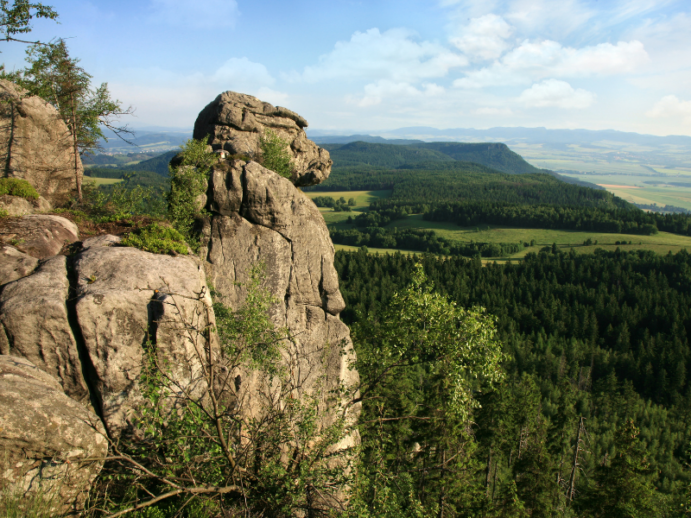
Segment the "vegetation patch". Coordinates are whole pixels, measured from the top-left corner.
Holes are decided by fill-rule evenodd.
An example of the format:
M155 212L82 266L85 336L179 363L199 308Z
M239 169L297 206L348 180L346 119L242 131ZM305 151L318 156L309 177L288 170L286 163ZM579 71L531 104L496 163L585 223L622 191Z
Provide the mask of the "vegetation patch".
M187 254L187 245L182 234L173 228L167 227L157 223L153 223L145 227L141 227L130 233L119 243L123 246L128 246L156 254Z
M26 180L15 178L0 178L0 195L8 195L22 197L29 200L36 200L39 198L39 194L31 184Z
M271 130L266 130L265 134L260 137L260 143L261 155L258 161L265 167L288 179L292 179L294 170L291 155L288 150L289 143Z

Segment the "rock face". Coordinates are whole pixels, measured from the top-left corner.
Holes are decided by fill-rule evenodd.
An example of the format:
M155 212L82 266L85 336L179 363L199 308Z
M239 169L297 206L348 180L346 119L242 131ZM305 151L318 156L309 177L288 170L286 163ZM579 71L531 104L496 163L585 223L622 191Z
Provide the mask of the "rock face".
M204 319L211 300L200 261L190 256L173 257L153 254L131 248L99 246L93 246L76 256L74 267L77 282L75 296L75 311L86 352L93 367L91 382L101 407L102 416L110 434L115 437L130 424L133 410L140 398L138 382L141 373L144 348L149 340L156 348L160 357L175 365L195 365L195 355L200 345L186 335L184 325L193 323L202 327L207 323L194 320L200 315ZM177 371L174 375L181 379L194 380L194 373Z
M294 172L293 183L298 186L308 186L320 183L329 177L332 162L327 151L319 147L307 138L304 129L308 125L304 118L285 108L275 106L248 95L228 91L221 94L202 110L195 124L193 135L195 139L204 139L208 137L208 142L214 150L225 150L233 154L246 156L255 159L260 156L260 137L270 130L289 143L289 150L293 157Z
M76 190L75 160L72 144L71 133L54 108L41 98L29 95L27 91L5 80L0 80L0 159L3 169L1 177L21 178L30 182L40 194L55 206L63 205ZM81 161L77 156L77 174L81 176L83 172Z
M108 444L102 424L96 415L64 394L60 384L53 378L24 358L14 356L0 355L0 449L4 456L0 460L4 465L0 466L0 485L19 495L32 491L39 490L56 505L52 512L56 515L79 510L86 496L85 492L100 471L102 462L92 460L84 462L80 459L104 458L107 453Z
M50 202L41 196L36 200L31 201L18 196L2 195L0 198L0 208L6 210L10 216L24 216L39 211L48 211L52 209Z
M77 226L65 218L53 215L30 215L19 218L11 218L0 221L0 235L3 242L12 244L23 252L38 259L44 259L52 257L60 253L64 245L78 241L79 235Z
M337 316L346 307L338 288L337 274L333 265L334 251L325 222L316 206L288 180L254 162L247 163L236 160L220 163L212 173L207 194L208 202L207 208L213 215L206 220L205 239L201 253L206 262L207 276L225 303L237 310L245 299L246 290L243 286L253 265L263 262L266 272L266 286L279 302L272 310L272 319L277 326L286 327L295 338L293 346L288 353L298 375L297 385L309 393L318 381L326 380L325 393L342 385L355 386L358 374L347 366L355 358L348 328ZM326 417L332 403L324 396L322 408ZM358 439L353 435L344 446L352 445ZM354 420L360 408L353 408L350 413Z
M39 260L18 250L14 246L5 245L0 247L0 286L28 275L37 267Z

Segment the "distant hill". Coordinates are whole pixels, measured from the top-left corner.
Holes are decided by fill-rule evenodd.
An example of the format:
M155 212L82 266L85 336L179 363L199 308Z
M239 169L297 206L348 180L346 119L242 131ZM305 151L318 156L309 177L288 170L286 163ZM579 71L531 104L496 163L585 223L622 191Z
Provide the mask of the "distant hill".
M160 175L168 177L169 173L168 165L171 159L181 150L176 149L175 150L166 152L153 158L134 164L126 166L120 169L132 171L149 171L154 172Z
M355 134L357 135L343 136L318 136L310 137L310 139L320 146L327 144L347 144L353 142L361 142L376 143L400 145L408 145L412 144L423 143L423 140L413 139L387 139L377 136L365 135Z
M544 171L529 164L518 154L510 150L506 144L500 143L489 143L475 144L447 142L420 144L416 146L440 152L454 160L477 163L510 174L518 174L539 173Z
M322 146L330 152L335 167L362 166L394 168L408 164L424 162L454 161L451 157L432 149L428 149L412 146L359 142L354 142L345 145L331 144Z

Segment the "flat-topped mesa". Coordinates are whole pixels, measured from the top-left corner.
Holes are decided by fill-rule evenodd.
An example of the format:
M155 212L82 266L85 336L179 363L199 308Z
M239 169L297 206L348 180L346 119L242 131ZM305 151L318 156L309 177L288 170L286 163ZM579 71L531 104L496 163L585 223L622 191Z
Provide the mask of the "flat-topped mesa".
M308 125L305 119L288 109L274 106L249 95L228 91L221 94L201 111L195 123L193 137L198 140L206 139L215 151L224 150L232 154L255 158L260 156L260 137L271 131L288 143L294 168L293 183L297 186L307 186L319 184L329 177L332 164L328 151L324 150L308 139L304 130Z

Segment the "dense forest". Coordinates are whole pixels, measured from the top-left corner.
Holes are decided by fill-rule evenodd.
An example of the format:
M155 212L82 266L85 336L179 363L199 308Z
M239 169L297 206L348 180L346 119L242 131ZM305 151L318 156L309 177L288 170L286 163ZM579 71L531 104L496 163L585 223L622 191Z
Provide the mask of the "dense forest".
M446 512L450 516L600 516L618 490L638 499L624 516L683 516L686 509L686 489L691 478L687 463L691 423L691 351L688 338L691 327L691 255L685 252L661 257L651 253L599 252L593 255L566 254L556 251L529 254L522 263L482 267L478 260L451 258L337 252L336 263L347 308L341 317L352 326L359 354L369 355L367 337L393 294L409 284L415 263L419 260L437 290L462 307L482 306L498 318L499 336L506 354L506 382L481 396L482 408L477 411L451 480L429 466L420 466L409 453L431 439L422 432L434 411L425 402L429 395L419 366L403 369L366 403L361 428L366 454L384 456L388 479L407 486L423 506L438 506L443 492ZM377 439L383 434L389 439L384 447ZM377 397L388 401L385 411ZM617 463L626 454L626 466ZM401 508L411 505L410 501L400 503Z

